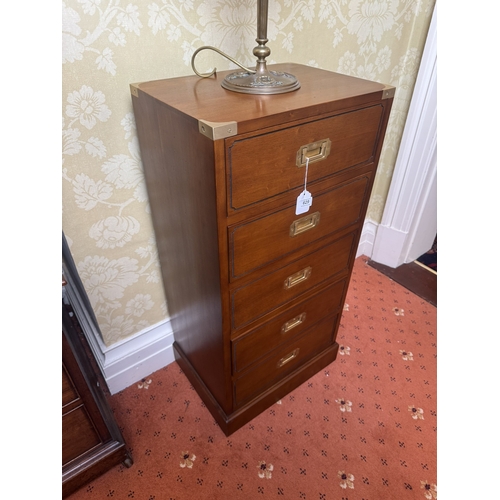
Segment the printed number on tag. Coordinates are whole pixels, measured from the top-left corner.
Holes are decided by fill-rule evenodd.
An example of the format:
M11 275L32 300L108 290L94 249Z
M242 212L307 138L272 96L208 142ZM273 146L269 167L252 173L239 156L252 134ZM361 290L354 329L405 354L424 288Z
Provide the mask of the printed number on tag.
M304 190L297 198L295 214L298 215L304 213L306 213L312 205L312 197L311 193L306 190Z

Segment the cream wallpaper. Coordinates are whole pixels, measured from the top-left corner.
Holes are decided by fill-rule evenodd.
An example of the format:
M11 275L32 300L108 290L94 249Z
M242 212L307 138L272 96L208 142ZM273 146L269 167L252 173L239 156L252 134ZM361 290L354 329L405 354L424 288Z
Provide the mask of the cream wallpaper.
M143 176L129 89L131 83L193 74L190 64L191 53L202 45L214 45L245 65L254 65L252 50L256 44L256 0L65 0L62 4L62 91L62 180L63 206L62 225L82 281L91 301L106 345L110 346L168 317ZM393 85L397 90L380 165L369 207L368 218L380 222L435 0L269 0L268 38L271 55L267 62L296 62ZM220 70L235 68L227 60L210 51L203 51L197 60L197 68L204 72L216 66Z

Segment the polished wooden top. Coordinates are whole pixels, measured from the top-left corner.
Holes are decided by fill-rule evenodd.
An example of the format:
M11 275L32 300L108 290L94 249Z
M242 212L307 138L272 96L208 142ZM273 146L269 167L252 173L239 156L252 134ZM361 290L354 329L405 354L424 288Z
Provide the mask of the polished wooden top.
M291 73L299 80L301 87L297 90L284 94L262 95L246 94L229 91L221 87L221 82L230 71L219 72L215 77L201 78L195 75L134 84L132 86L139 89L138 96L143 92L194 119L217 123L236 122L239 134L278 124L286 123L380 100L384 97L384 92L393 87L374 82L294 63L269 65L269 70Z

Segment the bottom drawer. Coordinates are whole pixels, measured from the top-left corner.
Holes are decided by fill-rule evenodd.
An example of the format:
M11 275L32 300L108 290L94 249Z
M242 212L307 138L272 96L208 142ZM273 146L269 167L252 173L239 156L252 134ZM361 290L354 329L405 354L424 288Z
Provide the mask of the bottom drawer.
M301 337L283 347L278 349L261 363L235 380L234 385L235 404L239 406L291 373L318 353L333 343L335 333L340 316L336 314L328 317L314 325Z

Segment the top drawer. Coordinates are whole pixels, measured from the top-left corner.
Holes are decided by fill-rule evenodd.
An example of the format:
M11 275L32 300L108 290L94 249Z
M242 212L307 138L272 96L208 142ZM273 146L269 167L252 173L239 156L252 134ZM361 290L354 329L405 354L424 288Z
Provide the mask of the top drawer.
M231 209L240 209L252 204L272 197L304 184L305 158L309 156L308 182L315 181L350 167L374 160L383 109L381 105L371 107L253 137L230 139L226 142L227 147L229 204Z

